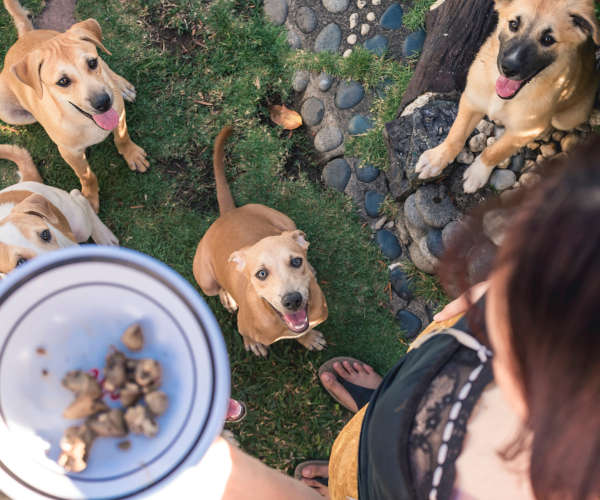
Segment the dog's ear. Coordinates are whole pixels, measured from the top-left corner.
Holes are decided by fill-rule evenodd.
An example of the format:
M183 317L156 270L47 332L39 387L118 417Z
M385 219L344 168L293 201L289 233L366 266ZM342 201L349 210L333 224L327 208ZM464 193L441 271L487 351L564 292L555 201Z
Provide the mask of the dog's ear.
M11 211L11 213L19 213L38 216L53 225L58 225L60 222L53 208L46 198L38 194L32 194L26 198L15 206Z
M243 249L234 252L230 255L228 259L228 263L233 263L235 264L238 271L242 271L245 267L246 263L246 258L244 250Z
M569 11L573 24L587 36L592 38L596 46L600 46L600 28L595 14L594 3L589 1L589 5L584 5L580 8Z
M303 250L307 250L309 246L309 242L306 239L306 235L303 231L299 230L292 231L285 231L282 235L289 237L292 241L299 245Z
M15 76L24 84L34 89L37 97L41 99L43 95L43 89L41 77L41 68L44 62L42 52L38 50L30 53L19 62L13 65L10 69Z
M81 40L93 43L107 54L111 54L102 43L102 30L98 22L95 19L91 18L75 24L66 32Z

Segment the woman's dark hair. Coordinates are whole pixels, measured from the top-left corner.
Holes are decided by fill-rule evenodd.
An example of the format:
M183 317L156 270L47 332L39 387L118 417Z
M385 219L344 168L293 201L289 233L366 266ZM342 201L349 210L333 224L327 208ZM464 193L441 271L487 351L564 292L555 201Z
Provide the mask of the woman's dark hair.
M511 348L514 359L514 367L528 410L526 428L529 439L524 434L503 453L509 459L528 448L531 452L530 476L536 499L588 499L600 495L600 138L596 138L578 150L545 168L543 178L534 188L524 189L509 203L497 203L492 210L505 216L496 219L494 239L501 240L500 250L489 258L492 271L508 265L510 270L507 286ZM469 264L474 253L479 252L482 245L490 250L489 210L467 217L464 230L456 236L440 269L441 278L456 293L483 276L473 276ZM484 223L484 213L488 214L488 224Z

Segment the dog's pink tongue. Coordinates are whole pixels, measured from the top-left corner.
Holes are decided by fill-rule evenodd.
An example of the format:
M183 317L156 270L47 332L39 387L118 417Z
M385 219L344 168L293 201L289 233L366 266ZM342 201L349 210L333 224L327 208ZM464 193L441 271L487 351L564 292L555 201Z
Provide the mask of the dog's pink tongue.
M296 328L300 328L305 326L307 322L307 313L305 309L293 313L285 314L284 317L289 324Z
M519 89L523 81L511 80L503 76L499 76L496 83L496 90L498 95L502 98L509 98L513 96Z
M102 114L92 115L92 117L97 124L102 128L106 130L113 130L118 125L119 117L118 113L112 108L110 110Z

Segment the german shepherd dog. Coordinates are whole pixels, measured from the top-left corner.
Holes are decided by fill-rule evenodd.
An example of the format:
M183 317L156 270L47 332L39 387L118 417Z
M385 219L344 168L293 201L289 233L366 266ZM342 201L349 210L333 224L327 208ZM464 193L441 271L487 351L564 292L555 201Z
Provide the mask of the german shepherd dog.
M587 120L592 109L598 82L598 73L595 67L595 44L600 46L600 29L596 18L593 0L496 0L495 4L498 15L498 24L495 31L482 46L469 70L466 86L459 103L458 115L446 139L438 146L424 152L417 162L416 169L421 179L436 177L458 155L469 135L484 115L505 127L505 132L496 142L485 149L464 173L464 192L473 193L485 185L495 167L514 154L522 147L547 131L551 126L561 130L569 130Z

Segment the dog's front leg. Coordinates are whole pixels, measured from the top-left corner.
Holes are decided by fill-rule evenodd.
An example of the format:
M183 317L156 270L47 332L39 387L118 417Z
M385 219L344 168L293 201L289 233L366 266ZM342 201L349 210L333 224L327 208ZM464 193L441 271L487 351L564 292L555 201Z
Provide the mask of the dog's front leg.
M473 193L485 186L490 176L496 165L515 154L519 149L535 139L539 134L539 129L534 132L517 134L511 132L507 130L497 141L485 149L476 159L463 174L464 183L463 188L466 193Z
M442 143L435 147L424 152L420 157L415 167L415 171L419 174L420 179L435 177L440 174L447 165L454 160L463 147L468 136L483 117L484 113L470 102L463 93L459 105L458 113L446 139Z
M320 351L324 349L327 344L324 335L319 331L314 329L299 337L295 339L301 344L308 350L316 350Z
M120 109L120 113L118 126L114 129L114 141L118 151L125 159L130 169L134 171L145 172L150 165L146 157L146 152L132 141L129 135L126 120L126 114L122 94L118 92L114 95L115 102L115 109Z
M96 213L99 211L99 191L97 179L95 175L91 170L86 158L85 152L73 151L64 147L59 145L58 148L60 153L63 158L73 169L80 180L83 194L90 203Z

